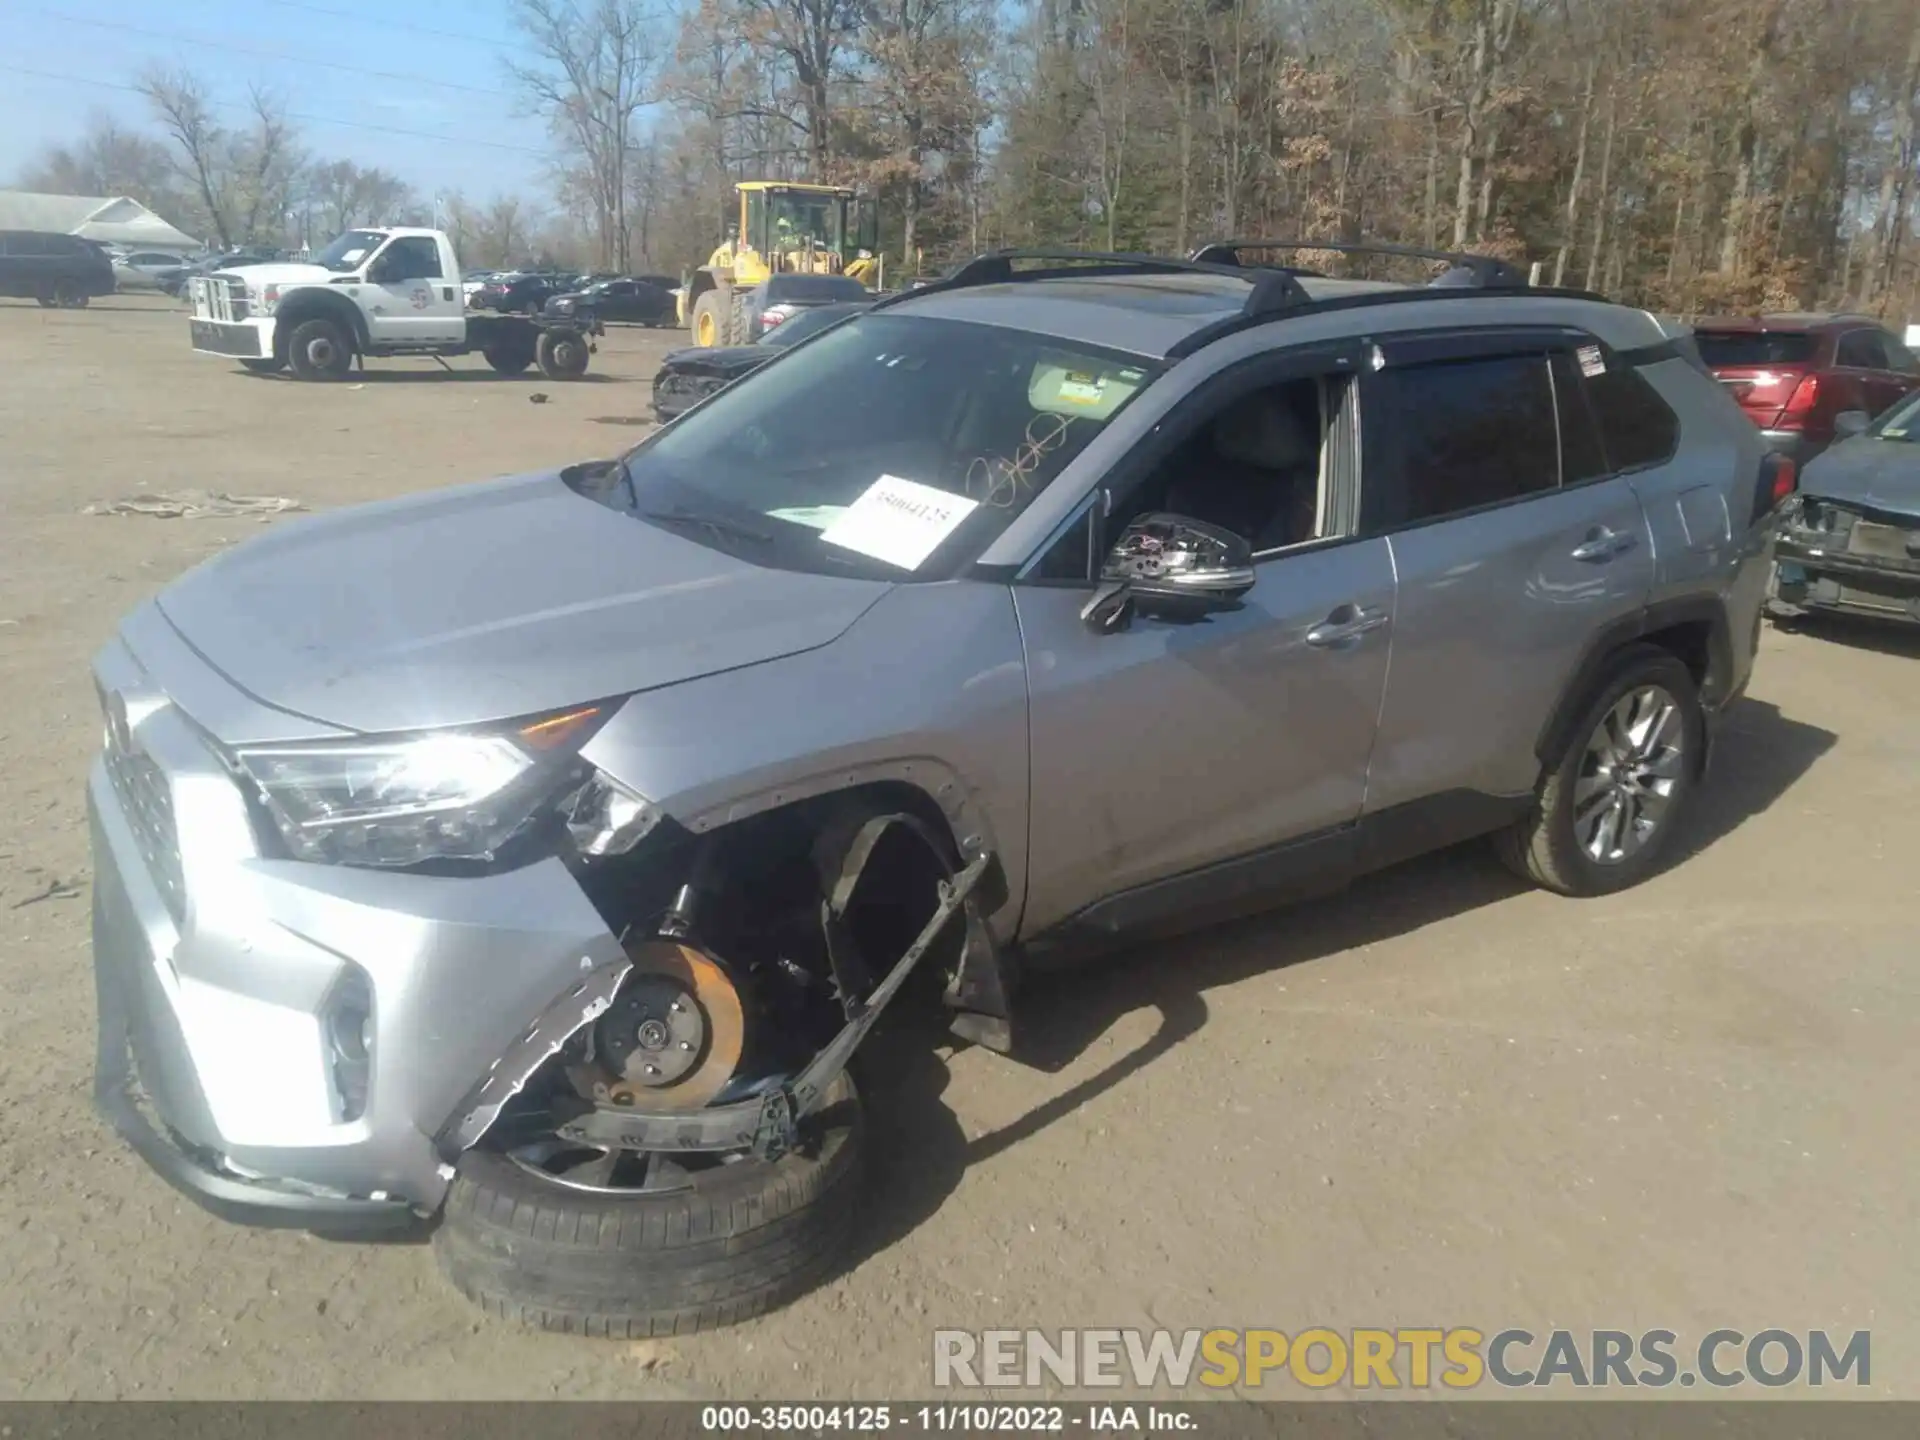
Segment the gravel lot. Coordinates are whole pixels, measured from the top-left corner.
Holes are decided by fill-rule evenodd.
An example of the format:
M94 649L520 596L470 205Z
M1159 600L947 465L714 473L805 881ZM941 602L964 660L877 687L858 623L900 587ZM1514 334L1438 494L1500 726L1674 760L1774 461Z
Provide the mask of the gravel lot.
M783 1312L728 1332L632 1346L532 1335L486 1320L443 1285L421 1246L352 1247L222 1225L177 1197L107 1136L88 1104L93 1038L82 777L99 730L85 665L121 613L171 577L263 523L84 515L87 503L188 486L290 496L316 509L612 452L635 437L663 334L617 333L603 345L591 384L496 379L476 361L377 363L360 383L323 387L255 377L188 351L184 316L166 301L114 298L78 313L0 302L0 1124L0 1397L897 1397L927 1393L934 1326L1453 1325L1645 1329L1871 1328L1876 1393L1920 1396L1920 1256L1915 1249L1913 1096L1920 1088L1913 912L1920 829L1920 644L1879 629L1767 633L1753 694L1733 716L1683 862L1632 894L1580 904L1522 890L1476 848L1412 863L1319 906L1211 933L1047 990L1029 1016L1036 1065L889 1038L873 1106L880 1171L865 1250L842 1278Z

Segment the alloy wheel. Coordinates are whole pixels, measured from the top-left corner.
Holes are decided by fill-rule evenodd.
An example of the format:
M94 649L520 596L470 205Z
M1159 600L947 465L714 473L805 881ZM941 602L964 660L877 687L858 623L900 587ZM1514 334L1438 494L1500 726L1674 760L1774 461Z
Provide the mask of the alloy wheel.
M1606 713L1588 740L1572 795L1572 818L1576 841L1589 859L1604 866L1622 863L1640 852L1660 830L1684 777L1686 724L1680 705L1673 695L1659 685L1642 685L1627 692Z

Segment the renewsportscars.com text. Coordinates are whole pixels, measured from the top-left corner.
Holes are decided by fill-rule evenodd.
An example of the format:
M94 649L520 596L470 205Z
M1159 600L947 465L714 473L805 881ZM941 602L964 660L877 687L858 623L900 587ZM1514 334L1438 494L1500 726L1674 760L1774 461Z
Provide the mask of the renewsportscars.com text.
M1096 1387L1253 1389L1290 1386L1320 1389L1343 1385L1355 1390L1513 1388L1630 1388L1870 1385L1871 1332L1718 1329L1689 1342L1669 1330L1530 1331L1513 1327L1491 1332L1469 1327L1335 1330L1316 1326L1291 1333L1269 1329L1186 1331L1128 1329L935 1331L931 1374L936 1388Z

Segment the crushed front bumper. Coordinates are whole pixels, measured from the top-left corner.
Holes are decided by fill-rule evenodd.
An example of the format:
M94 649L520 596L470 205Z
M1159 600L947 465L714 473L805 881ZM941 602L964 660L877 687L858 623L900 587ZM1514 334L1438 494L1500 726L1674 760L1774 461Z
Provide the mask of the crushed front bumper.
M1789 516L1776 543L1774 574L1770 597L1776 609L1837 612L1920 623L1920 519L1898 524L1893 516L1869 516L1838 505L1827 507L1841 522L1835 529L1813 529L1797 522L1798 511Z
M620 945L559 860L476 878L433 877L284 861L262 845L244 792L204 731L173 697L219 711L223 684L149 605L98 656L94 670L108 714L107 742L89 774L88 803L95 871L93 940L98 1006L97 1106L116 1131L171 1184L228 1220L335 1231L386 1230L438 1209L450 1174L435 1141L468 1091L578 976L620 959Z

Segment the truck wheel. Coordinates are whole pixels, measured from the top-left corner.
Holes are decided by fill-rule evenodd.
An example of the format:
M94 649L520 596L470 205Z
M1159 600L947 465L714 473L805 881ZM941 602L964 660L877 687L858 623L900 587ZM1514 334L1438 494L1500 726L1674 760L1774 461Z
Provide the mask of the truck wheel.
M694 1167L689 1156L649 1155L636 1180L615 1185L624 1170L631 1177L643 1157L622 1151L617 1166L598 1151L565 1150L558 1140L508 1153L477 1149L461 1156L434 1242L442 1271L462 1293L495 1316L550 1330L618 1338L687 1333L741 1321L798 1296L828 1274L852 1232L861 1167L863 1124L857 1090L843 1071L815 1118L807 1148L769 1163L740 1155Z
M695 302L690 327L692 342L697 347L715 347L728 343L724 337L729 321L730 304L727 292L716 289L703 292Z
M586 340L573 330L553 330L540 333L536 348L536 355L541 371L547 378L558 381L574 380L585 374L590 359Z
M503 376L514 376L523 373L536 359L536 344L529 336L513 335L495 339L482 348L482 355L492 370Z
M255 374L274 374L286 368L286 362L278 357L262 357L260 358L242 358L238 361L244 370Z
M293 331L288 343L288 361L296 377L306 381L340 379L350 371L353 353L351 343L338 325L329 319L312 319L299 324Z

